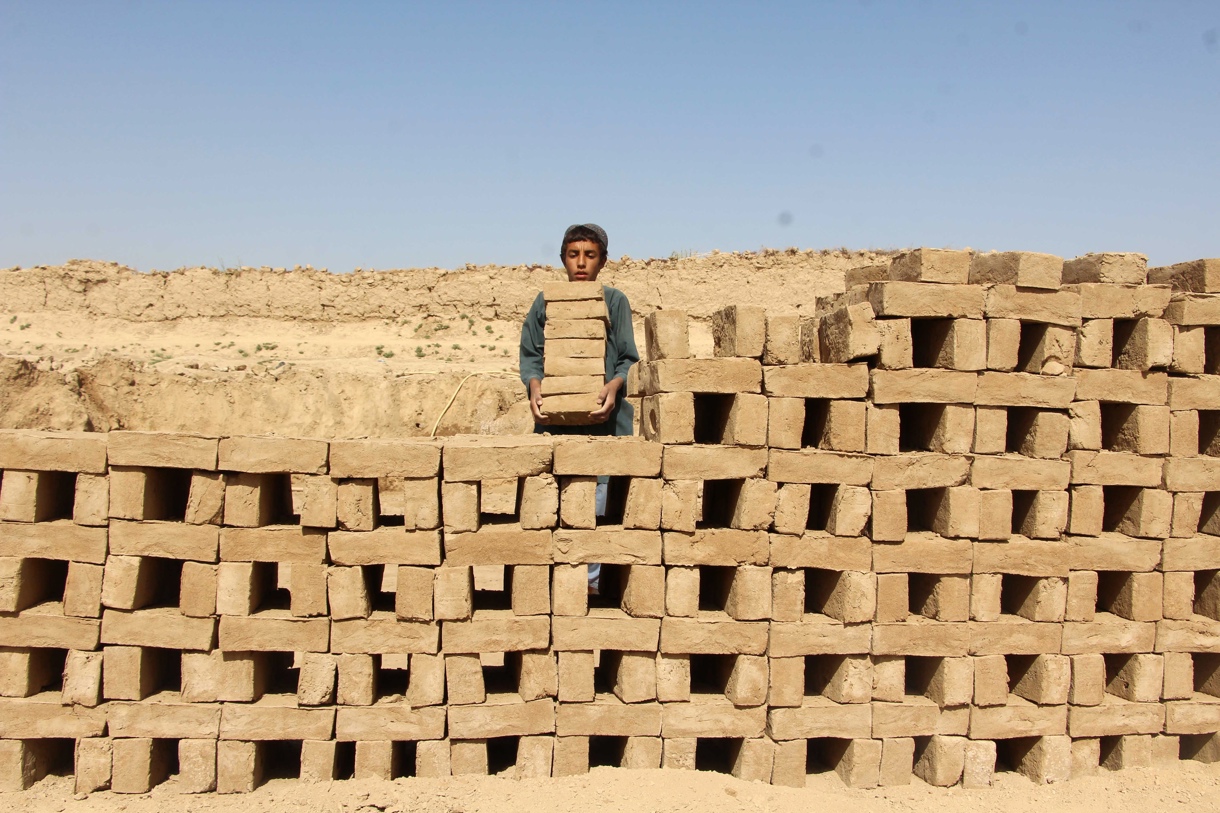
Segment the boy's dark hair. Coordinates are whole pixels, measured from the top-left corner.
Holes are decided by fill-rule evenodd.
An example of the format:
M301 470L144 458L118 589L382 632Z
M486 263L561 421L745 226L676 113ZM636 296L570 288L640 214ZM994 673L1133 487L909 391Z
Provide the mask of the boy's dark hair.
M575 224L568 228L564 235L561 247L561 258L566 252L568 245L573 242L589 241L597 243L600 247L602 259L607 259L608 239L605 231L595 224Z

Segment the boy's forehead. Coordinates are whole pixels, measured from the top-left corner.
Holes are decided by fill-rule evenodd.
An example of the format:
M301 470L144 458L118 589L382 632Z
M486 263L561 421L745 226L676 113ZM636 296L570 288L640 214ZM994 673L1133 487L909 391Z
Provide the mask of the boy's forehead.
M566 246L566 250L570 251L575 250L582 251L595 250L600 252L601 248L597 242L590 240L572 240Z

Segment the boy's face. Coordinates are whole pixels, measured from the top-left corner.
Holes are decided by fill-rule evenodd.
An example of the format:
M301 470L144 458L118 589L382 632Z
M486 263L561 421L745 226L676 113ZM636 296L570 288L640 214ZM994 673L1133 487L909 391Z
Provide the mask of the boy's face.
M599 243L591 241L575 241L567 244L563 254L563 263L570 282L581 281L595 281L607 259L602 254Z

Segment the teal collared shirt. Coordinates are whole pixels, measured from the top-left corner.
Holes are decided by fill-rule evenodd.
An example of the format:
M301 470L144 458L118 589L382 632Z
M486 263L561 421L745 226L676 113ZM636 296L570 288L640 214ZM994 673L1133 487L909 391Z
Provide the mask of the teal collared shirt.
M617 376L623 380L613 411L606 423L587 426L556 426L535 424L535 432L549 432L553 434L633 435L633 407L626 400L626 378L631 365L639 361L639 354L635 344L630 305L626 296L616 288L603 285L603 294L609 315L609 327L606 344L605 361L605 381ZM528 395L529 381L534 378L543 379L544 328L546 321L545 301L540 291L523 322L519 353L520 376Z

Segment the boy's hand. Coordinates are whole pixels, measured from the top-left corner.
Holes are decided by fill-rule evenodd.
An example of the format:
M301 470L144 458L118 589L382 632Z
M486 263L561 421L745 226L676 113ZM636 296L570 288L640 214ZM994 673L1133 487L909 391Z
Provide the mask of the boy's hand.
M590 413L590 417L598 423L607 421L615 405L616 401L617 393L621 385L621 379L616 377L606 384L601 391L598 398L599 407Z
M549 417L541 411L542 407L542 398L540 388L540 381L537 379L531 379L529 385L529 398L530 408L535 422L545 424Z

